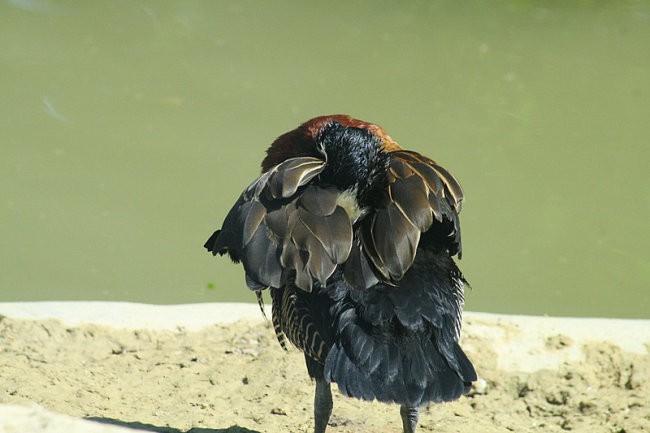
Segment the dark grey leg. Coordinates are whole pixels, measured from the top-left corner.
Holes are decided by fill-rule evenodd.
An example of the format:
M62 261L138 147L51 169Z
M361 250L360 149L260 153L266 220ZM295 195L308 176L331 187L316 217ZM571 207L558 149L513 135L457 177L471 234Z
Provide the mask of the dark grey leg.
M413 407L402 405L400 408L400 414L402 419L403 425L403 433L415 433L416 427L419 417L419 407Z
M314 431L316 433L325 433L326 428L331 414L333 405L330 384L324 380L320 379L316 379L316 384L314 404L314 420L315 424Z

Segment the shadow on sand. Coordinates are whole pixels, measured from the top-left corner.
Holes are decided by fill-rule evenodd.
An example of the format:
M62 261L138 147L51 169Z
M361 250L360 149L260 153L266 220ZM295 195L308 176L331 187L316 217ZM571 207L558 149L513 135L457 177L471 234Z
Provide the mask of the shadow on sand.
M136 422L128 422L111 418L93 417L88 417L84 419L92 421L119 426L144 431L160 433L260 433L259 431L249 429L235 425L225 428L211 429L213 428L192 428L186 431L181 430L171 427L156 426L151 424Z

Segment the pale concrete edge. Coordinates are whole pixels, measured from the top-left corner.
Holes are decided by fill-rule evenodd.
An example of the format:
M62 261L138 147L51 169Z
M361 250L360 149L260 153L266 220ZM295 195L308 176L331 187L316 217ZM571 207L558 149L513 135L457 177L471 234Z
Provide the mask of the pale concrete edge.
M96 301L40 301L36 302L8 302L0 303L0 314L11 318L41 320L48 319L57 319L69 324L91 323L114 326L120 328L146 327L168 329L174 329L180 326L190 329L199 329L206 326L229 323L243 319L263 319L259 306L255 303L208 303L165 305L124 302ZM582 323L594 325L612 326L630 326L636 329L645 330L650 334L650 320L640 319L590 318L557 317L551 316L535 316L471 312L466 311L463 316L467 319L479 319L498 322L530 324L540 326L563 328L567 326L578 326ZM265 305L266 314L270 313L270 307ZM595 328L591 328L592 334Z
M55 319L72 326L88 323L127 329L137 329L174 330L180 327L189 330L197 330L217 324L227 324L243 319L262 320L263 316L258 305L251 303L211 303L168 305L145 304L126 302L83 301L44 301L42 302L14 302L0 303L0 315L12 318L38 320ZM266 307L266 312L270 315L270 308Z

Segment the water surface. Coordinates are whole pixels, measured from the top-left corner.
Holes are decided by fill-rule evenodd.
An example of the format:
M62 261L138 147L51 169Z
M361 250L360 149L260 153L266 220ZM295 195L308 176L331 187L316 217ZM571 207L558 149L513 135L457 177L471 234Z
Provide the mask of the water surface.
M0 5L0 222L0 300L124 300L155 303L181 303L255 299L245 288L241 268L206 254L201 246L257 171L265 149L275 137L313 116L341 112L381 124L403 146L432 156L459 177L467 197L462 215L464 251L461 267L475 289L467 293L468 308L481 311L579 316L650 317L650 203L648 165L650 158L650 2L370 2L332 2L318 7L305 2L105 1L8 0Z

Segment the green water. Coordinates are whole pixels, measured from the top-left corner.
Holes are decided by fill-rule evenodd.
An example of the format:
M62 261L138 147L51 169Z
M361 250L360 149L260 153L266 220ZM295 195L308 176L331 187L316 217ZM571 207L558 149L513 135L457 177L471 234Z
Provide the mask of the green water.
M344 112L384 126L402 146L428 154L452 171L462 182L467 198L462 215L464 254L461 267L475 289L467 293L467 308L480 311L581 316L650 317L650 2L439 2L332 2L318 6L304 2L101 1L10 0L0 6L0 301L63 300L123 300L154 303L185 303L255 299L245 288L241 268L208 255L201 246L257 172L265 148L277 136L315 115Z

